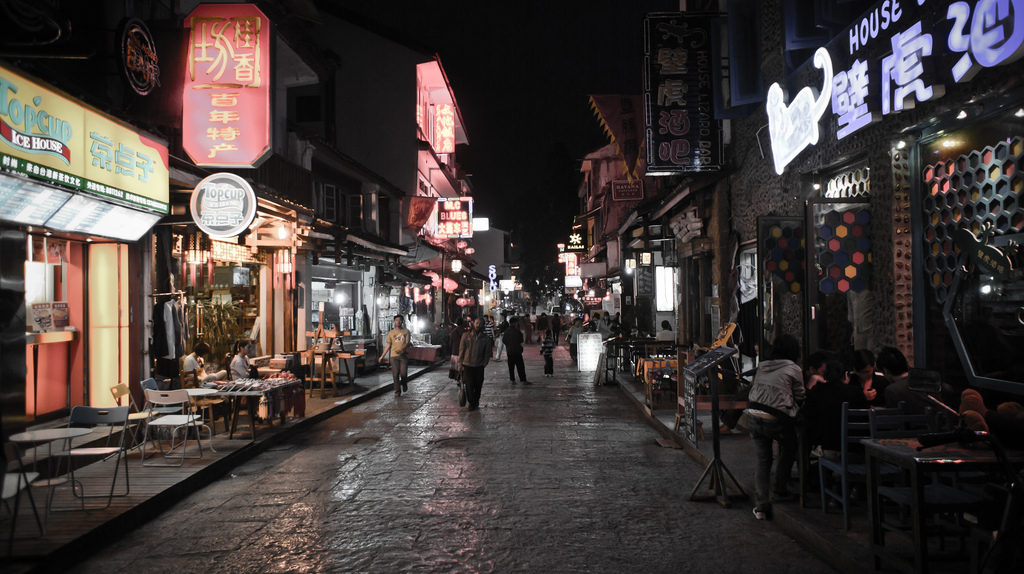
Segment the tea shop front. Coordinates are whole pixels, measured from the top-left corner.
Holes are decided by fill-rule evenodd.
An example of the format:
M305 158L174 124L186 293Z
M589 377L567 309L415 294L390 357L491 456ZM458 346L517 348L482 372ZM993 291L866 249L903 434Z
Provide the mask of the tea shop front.
M73 405L108 404L111 399L109 386L138 376L142 365L131 359L140 353L141 326L132 320L143 251L140 244L168 210L168 156L166 144L0 62L0 290L3 329L0 389L4 437L34 424L66 416Z

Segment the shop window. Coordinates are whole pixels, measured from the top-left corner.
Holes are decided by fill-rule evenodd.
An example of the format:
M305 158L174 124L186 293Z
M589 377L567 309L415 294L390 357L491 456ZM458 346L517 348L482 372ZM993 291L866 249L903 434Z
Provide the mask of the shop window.
M1024 345L1024 285L1019 271L1024 252L1020 247L1024 225L1024 209L1019 198L1024 184L1018 169L1024 162L1024 120L1009 115L948 134L922 146L922 161L916 193L919 203L923 267L918 272L928 294L924 302L930 315L941 311L954 347L972 385L1019 393L1024 383L1024 366L1014 358ZM932 362L943 360L941 349L948 348L948 340L939 328L926 332L927 347Z
M362 196L358 194L353 195L346 195L343 199L343 207L344 211L341 215L339 222L347 227L355 229L362 229Z
M321 212L324 219L331 221L337 221L337 191L335 186L330 184L323 184L321 198Z

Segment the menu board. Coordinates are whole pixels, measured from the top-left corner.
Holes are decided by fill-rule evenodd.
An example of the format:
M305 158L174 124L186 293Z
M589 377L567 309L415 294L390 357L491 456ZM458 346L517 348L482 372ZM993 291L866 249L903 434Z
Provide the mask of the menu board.
M47 186L38 184L16 177L0 177L0 219L27 225L41 226L60 208L72 197L71 193Z
M681 383L682 387L679 392L683 405L684 410L685 438L695 446L699 445L698 440L697 428L698 424L697 411L697 384L708 377L708 370L716 366L722 361L736 353L736 348L721 346L712 349L705 353L695 360L684 366L682 379ZM716 392L716 385L710 385L712 392Z

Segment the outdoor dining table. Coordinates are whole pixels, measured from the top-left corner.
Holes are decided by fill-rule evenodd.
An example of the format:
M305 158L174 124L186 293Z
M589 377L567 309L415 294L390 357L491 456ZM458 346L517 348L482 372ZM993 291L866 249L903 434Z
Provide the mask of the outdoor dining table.
M916 573L928 573L928 548L925 519L927 515L925 496L926 474L932 472L953 472L976 471L997 472L1003 467L991 449L978 445L967 447L957 444L951 444L932 447L918 451L919 441L915 438L896 439L865 439L861 441L865 448L865 458L867 478L867 498L871 530L874 570L880 569L882 558L899 558L886 549L885 540L880 509L878 469L881 462L890 463L909 472L912 491L912 503L911 507L913 562L905 567ZM1024 463L1024 451L1007 452L1010 463L1017 465Z
M71 439L91 434L92 429L86 428L60 427L58 428L44 429L21 432L10 436L9 441L22 446L46 444L47 452L47 458L53 458L53 445L59 442L65 442L60 451L65 452L70 451L70 443ZM69 479L65 476L57 476L52 478L38 479L31 486L52 488L61 484L66 483ZM33 453L33 470L35 470L39 460L37 448ZM48 495L46 501L48 511L52 496ZM59 463L57 467L58 473L60 468Z
M219 396L228 398L231 404L231 420L229 432L229 439L233 439L243 406L249 415L250 439L255 440L256 433L255 422L260 399L265 397L269 403L275 393L283 393L289 391L296 386L302 389L302 380L270 379L261 380L249 379L230 381L216 388L207 388L212 391L209 396ZM283 406L278 409L280 422L283 426L287 419L287 413Z

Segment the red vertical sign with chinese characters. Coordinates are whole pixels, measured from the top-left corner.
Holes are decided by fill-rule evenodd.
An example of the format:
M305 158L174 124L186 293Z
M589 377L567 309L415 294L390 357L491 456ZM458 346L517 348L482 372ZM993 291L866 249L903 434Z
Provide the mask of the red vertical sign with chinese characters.
M183 101L183 147L196 165L218 167L255 167L270 149L270 24L268 18L253 4L204 4L197 7L185 20L185 27L190 29L187 49Z
M435 140L434 145L436 154L447 154L454 153L455 149L455 127L454 106L450 104L438 104L435 108Z

